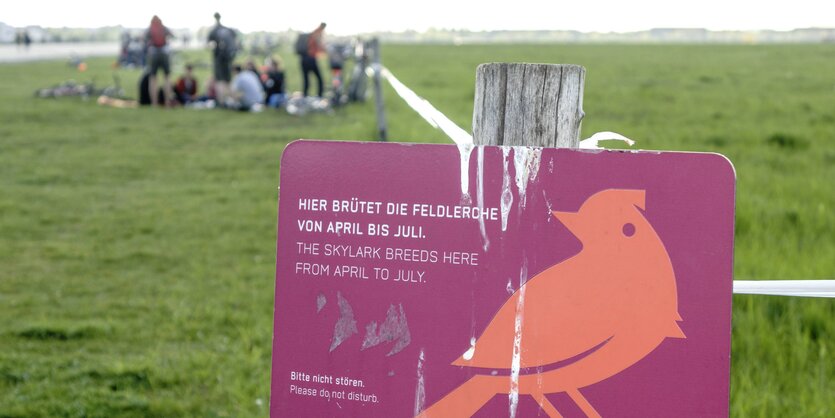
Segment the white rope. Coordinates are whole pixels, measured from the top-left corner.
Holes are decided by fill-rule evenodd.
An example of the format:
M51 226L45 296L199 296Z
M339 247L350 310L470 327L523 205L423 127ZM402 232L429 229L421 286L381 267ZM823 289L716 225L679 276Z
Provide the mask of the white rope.
M473 139L471 135L452 121L439 111L426 100L419 96L396 78L386 67L381 68L381 74L391 85L401 98L433 127L441 130L448 136L458 145L473 144Z
M418 95L400 81L386 68L382 66L380 73L391 85L401 98L433 127L441 130L457 144L461 145L473 143L473 137L438 110L428 101ZM616 132L605 131L596 133L587 139L580 141L579 148L584 149L604 149L599 146L600 141L616 140L626 142L630 147L636 142ZM376 68L368 67L366 73L371 75Z
M604 141L613 140L622 141L631 146L635 144L635 141L615 132L603 131L594 134L590 137L579 142L579 148L584 149L605 149L599 146L599 141Z
M733 285L733 294L748 294L811 297L822 297L835 298L835 280L734 280ZM382 66L380 73L391 85L401 98L433 127L441 130L459 146L473 143L473 137L439 111L429 102L418 95L401 82L386 68ZM622 141L631 146L636 142L616 132L605 131L596 133L590 137L580 142L580 149L603 149L599 147L599 141L614 140ZM367 71L374 71L369 68Z
M772 295L785 296L816 297L835 298L835 280L735 280L733 283L733 293L740 294Z

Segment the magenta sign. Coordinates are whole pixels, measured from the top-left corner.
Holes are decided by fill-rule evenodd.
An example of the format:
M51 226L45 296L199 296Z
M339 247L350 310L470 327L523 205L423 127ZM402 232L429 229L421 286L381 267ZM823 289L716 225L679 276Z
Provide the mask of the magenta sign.
M281 169L270 417L448 417L728 416L734 201L735 174L728 160L717 154L658 152L588 151L515 147L480 147L320 141L298 141L285 148Z

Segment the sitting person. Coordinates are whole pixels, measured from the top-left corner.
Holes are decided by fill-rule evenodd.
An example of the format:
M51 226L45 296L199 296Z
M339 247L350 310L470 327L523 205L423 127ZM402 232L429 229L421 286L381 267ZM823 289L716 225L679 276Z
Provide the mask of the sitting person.
M216 83L214 78L210 76L207 80L206 85L206 90L204 94L199 96L194 100L202 102L211 101L216 101L217 99Z
M249 58L246 63L243 69L252 72L260 79L262 78L262 74L259 71L253 59Z
M256 74L251 71L243 70L240 65L235 65L233 71L234 78L231 83L231 100L226 102L226 107L244 111L259 111L264 101L264 90L260 80Z
M266 99L265 104L270 107L276 108L282 106L286 100L286 96L284 82L284 72L279 60L271 58L268 61L268 67L264 77L264 84L266 95Z
M217 102L217 96L216 83L213 77L209 76L204 84L205 92L192 96L191 101L183 105L186 107L194 109L213 109L218 106L222 106L222 103Z
M174 90L176 98L179 103L184 105L196 100L196 98L198 87L198 83L193 74L193 67L190 63L185 66L185 74L179 77L175 86Z

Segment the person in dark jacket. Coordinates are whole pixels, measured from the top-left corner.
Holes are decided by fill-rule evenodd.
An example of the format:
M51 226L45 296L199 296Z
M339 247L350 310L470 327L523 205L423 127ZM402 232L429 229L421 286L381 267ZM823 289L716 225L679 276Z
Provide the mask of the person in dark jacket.
M237 35L236 31L221 24L221 17L219 13L215 13L214 16L216 23L208 35L208 41L213 50L213 61L214 79L216 83L217 97L222 103L225 99L229 89L229 85L232 76L231 71L235 56L237 52Z
M268 59L268 65L266 73L263 75L266 98L265 104L273 108L282 106L286 100L284 77L284 71L279 60L272 58Z

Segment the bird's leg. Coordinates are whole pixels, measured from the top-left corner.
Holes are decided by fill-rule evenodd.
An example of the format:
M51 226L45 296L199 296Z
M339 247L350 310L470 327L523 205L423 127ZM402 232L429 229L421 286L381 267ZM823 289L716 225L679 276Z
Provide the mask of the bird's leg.
M498 393L502 390L504 381L492 376L475 376L450 392L434 404L417 415L417 418L437 418L460 417L471 417Z
M584 396L580 393L578 389L567 390L566 392L569 396L578 406L589 418L601 418L601 416L593 407Z
M544 412L551 418L563 418L563 417L556 408L547 398L545 394L541 392L537 392L531 394Z

